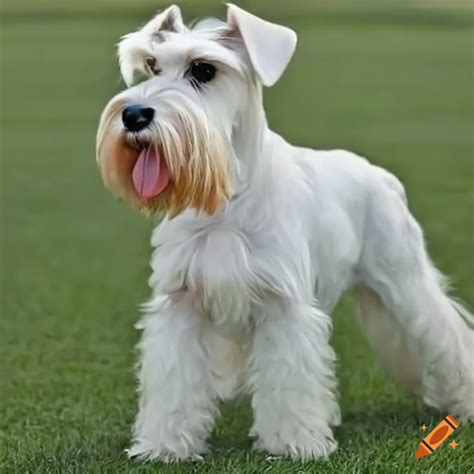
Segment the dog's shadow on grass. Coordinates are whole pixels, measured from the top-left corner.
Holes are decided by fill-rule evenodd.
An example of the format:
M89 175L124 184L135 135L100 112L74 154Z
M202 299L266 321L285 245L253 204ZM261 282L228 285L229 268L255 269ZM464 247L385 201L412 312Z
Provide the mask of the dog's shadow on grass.
M441 419L442 415L436 411L420 404L408 406L402 403L383 407L371 407L366 410L349 411L344 414L341 426L335 428L335 434L340 446L352 443L356 438L359 443L362 438L369 443L382 438L386 439L399 436L411 436L418 433L419 427L424 424L432 425ZM221 416L213 433L211 441L213 452L250 452L253 441L248 435L252 422L252 414L249 397L243 397L221 405Z
M410 438L419 434L419 429L421 425L425 424L429 426L440 420L443 415L436 411L420 404L416 407L407 408L404 404L381 408L372 408L365 411L357 411L346 413L340 426L336 428L335 435L338 440L340 446L349 445L356 439L360 440L364 440L368 443L399 437Z

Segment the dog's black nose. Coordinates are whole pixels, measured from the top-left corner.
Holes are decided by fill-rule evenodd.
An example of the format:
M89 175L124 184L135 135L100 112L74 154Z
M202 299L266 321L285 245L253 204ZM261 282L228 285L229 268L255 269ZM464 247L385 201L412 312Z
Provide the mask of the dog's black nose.
M141 105L132 105L125 108L122 113L122 121L126 129L133 132L137 132L146 128L152 121L154 117L154 109L150 107L146 107Z

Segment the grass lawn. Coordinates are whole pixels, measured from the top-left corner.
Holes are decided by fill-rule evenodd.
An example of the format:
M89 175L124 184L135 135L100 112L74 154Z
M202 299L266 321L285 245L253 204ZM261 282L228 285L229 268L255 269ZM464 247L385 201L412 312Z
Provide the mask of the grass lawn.
M340 448L329 460L302 464L284 460L271 461L252 451L246 434L252 420L247 398L222 407L222 416L212 439L213 453L200 465L162 466L129 462L124 455L135 410L134 346L140 335L132 328L138 314L137 305L147 297L150 223L119 205L102 187L94 160L94 141L98 117L104 103L120 86L112 46L120 35L136 27L159 6L157 0L7 1L4 5L1 56L1 223L0 416L0 472L83 473L155 472L172 473L330 473L397 472L466 473L474 471L474 428L462 426L453 436L460 444L455 450L443 445L434 455L417 461L414 456L423 423L432 429L444 415L430 411L382 376L354 320L350 300L345 298L336 311L333 343L339 356L338 372L344 423L336 432ZM462 1L450 2L410 2L411 7L385 2L335 2L311 0L283 3L262 0L237 2L268 18L291 25L299 32L299 48L284 79L266 94L266 105L272 126L294 142L318 148L351 148L396 173L407 186L411 208L423 225L432 257L441 269L451 275L456 294L474 307L473 222L473 14ZM186 1L185 15L225 13L219 1Z

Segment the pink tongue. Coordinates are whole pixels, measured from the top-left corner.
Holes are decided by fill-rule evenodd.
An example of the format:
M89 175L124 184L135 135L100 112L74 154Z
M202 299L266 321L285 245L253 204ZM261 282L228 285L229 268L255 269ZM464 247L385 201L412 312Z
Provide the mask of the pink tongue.
M142 150L133 169L132 178L135 189L137 193L141 198L148 199L158 196L167 186L170 180L169 170L165 161L152 145L146 149Z

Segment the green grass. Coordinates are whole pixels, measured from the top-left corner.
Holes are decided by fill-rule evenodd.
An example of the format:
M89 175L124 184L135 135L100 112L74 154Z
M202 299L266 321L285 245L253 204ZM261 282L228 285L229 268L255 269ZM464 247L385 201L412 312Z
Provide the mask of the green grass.
M252 452L246 434L252 419L247 399L226 405L212 439L213 452L202 464L167 467L129 462L124 455L135 410L134 347L139 335L133 328L139 302L147 297L150 223L123 208L103 190L94 161L94 137L99 113L106 100L120 88L113 47L118 37L146 19L157 7L156 2L121 0L93 2L10 2L5 7L2 28L1 187L0 472L82 473L155 472L171 473L436 472L468 473L474 470L474 429L462 426L453 437L461 444L455 451L445 445L429 458L416 461L413 454L422 434L420 425L434 426L443 415L428 410L381 375L356 325L350 300L344 300L336 312L333 342L340 359L338 368L344 423L335 433L341 447L329 460L304 464L284 460L267 462L265 456ZM289 24L299 32L299 49L284 79L266 94L266 104L271 124L292 141L319 148L350 148L395 172L407 186L411 207L424 227L430 251L440 268L452 276L456 294L474 306L473 236L473 100L472 13L463 2L430 4L419 1L409 5L364 1L359 8L348 2L293 1L286 4L262 0L252 9L271 19ZM187 2L186 17L224 12L218 2Z

